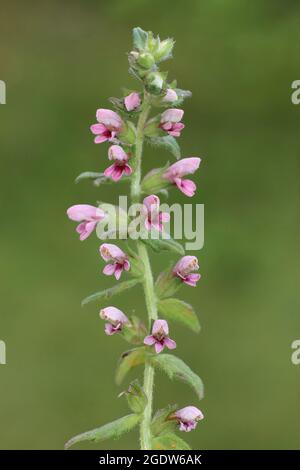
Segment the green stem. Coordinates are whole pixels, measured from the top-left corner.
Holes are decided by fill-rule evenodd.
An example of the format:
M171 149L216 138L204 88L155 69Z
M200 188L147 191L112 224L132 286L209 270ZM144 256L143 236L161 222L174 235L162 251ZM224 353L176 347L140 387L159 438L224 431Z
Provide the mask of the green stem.
M137 125L135 149L135 170L132 176L131 193L132 202L140 202L141 192L141 168L144 134L144 129L150 110L150 104L149 95L145 92L144 96L143 107ZM140 436L141 448L144 450L151 450L151 431L150 431L152 411L154 376L154 368L148 363L146 363L144 373L144 381L143 388L148 400L147 404L145 408L143 418L140 429ZM151 326L151 321L157 319L157 311L152 271L147 250L143 242L137 241L137 248L140 259L144 266L144 279L143 284L149 323L149 329Z

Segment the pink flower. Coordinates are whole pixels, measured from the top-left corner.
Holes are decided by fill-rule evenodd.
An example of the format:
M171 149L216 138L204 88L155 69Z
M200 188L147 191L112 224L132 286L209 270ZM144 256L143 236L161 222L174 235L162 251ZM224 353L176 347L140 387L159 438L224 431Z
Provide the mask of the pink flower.
M138 92L133 92L124 98L124 104L127 111L129 112L139 107L141 103L141 100Z
M147 230L151 230L152 227L160 231L164 230L163 229L163 223L170 221L170 215L167 213L159 212L160 200L157 195L151 195L146 197L143 201L143 213L145 220L145 226Z
M197 408L193 406L188 406L178 410L174 413L174 417L178 420L179 424L179 430L185 432L189 432L197 427L197 422L203 419L204 417L203 413Z
M130 263L125 253L117 246L113 244L102 244L99 250L102 257L105 261L112 261L112 264L107 264L103 270L103 274L108 275L114 275L117 280L119 280L123 271L129 271L130 267Z
M166 93L162 100L162 102L166 103L168 102L170 103L174 102L178 100L178 96L175 90L170 88L169 87L166 91Z
M109 322L105 324L105 333L108 335L112 335L116 333L120 332L125 324L129 323L129 321L127 317L122 311L115 307L111 306L100 310L100 318L105 320Z
M188 179L183 179L184 175L192 174L198 169L201 161L201 159L197 157L188 158L182 159L175 163L170 166L165 172L163 176L173 184L175 184L183 193L189 197L194 196L196 188L196 184L192 181Z
M201 275L192 272L199 269L198 261L195 256L183 256L177 263L173 269L174 275L181 279L186 284L195 287L201 276Z
M116 135L122 130L123 122L119 115L113 111L108 109L98 109L96 113L96 117L99 124L93 124L90 128L91 132L96 136L94 140L95 144L101 143L106 141L110 141L115 138Z
M113 145L108 149L108 154L109 160L114 160L114 163L110 166L103 172L106 177L111 177L114 181L118 181L124 174L128 176L132 173L132 170L128 163L129 158L121 146L117 145Z
M144 344L150 346L154 345L155 350L158 355L163 350L165 346L169 349L176 349L176 342L170 339L168 335L169 335L169 329L167 321L158 319L154 322L152 330L152 335L146 336L144 339Z
M95 228L98 222L104 219L106 216L105 212L101 209L90 205L84 204L80 204L72 206L67 210L67 214L70 219L74 221L81 222L77 227L76 230L80 235L80 240L82 241L89 237L89 236Z
M183 116L184 112L183 110L174 108L171 108L162 113L159 127L165 131L170 135L174 137L179 137L182 129L185 127L183 123L180 122Z

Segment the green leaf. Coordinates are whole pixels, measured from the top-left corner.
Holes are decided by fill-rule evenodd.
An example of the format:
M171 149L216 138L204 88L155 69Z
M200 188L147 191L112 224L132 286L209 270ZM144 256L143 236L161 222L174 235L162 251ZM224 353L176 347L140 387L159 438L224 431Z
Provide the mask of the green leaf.
M88 171L80 174L76 177L75 182L76 184L80 182L82 180L86 179L99 180L103 180L103 182L108 179L104 174L105 173L97 172L92 172Z
M198 318L192 306L184 301L174 298L167 298L158 302L158 309L161 314L169 320L177 321L183 324L188 327L192 330L196 332L200 332L200 326Z
M133 279L131 280L130 280L119 283L112 287L92 294L84 299L82 301L81 305L83 306L91 302L96 301L102 299L109 299L115 295L119 294L124 291L133 287L140 282L140 279Z
M67 449L79 442L86 441L90 441L97 442L106 440L111 438L115 439L134 428L138 424L141 419L141 415L134 414L130 414L98 428L85 432L74 437L69 440L65 445L65 449Z
M141 186L142 192L148 194L155 194L163 189L167 188L170 184L170 183L167 179L163 177L163 175L169 166L169 162L167 162L167 163L164 167L151 170L148 174L146 174L142 181Z
M157 367L166 373L171 380L176 379L184 382L190 386L194 390L200 400L204 395L204 389L203 384L199 376L192 371L183 361L175 356L168 354L159 354L161 355L151 356L150 361L155 367Z
M172 296L182 285L182 280L173 275L172 268L168 268L160 273L155 283L155 292L158 298L161 299Z
M151 423L151 432L153 436L157 436L163 434L175 431L178 426L176 420L168 420L169 416L177 410L179 406L175 405L169 405L165 408L157 411L154 416Z
M152 441L152 450L191 450L190 446L182 439L173 433L168 433L155 438Z
M142 388L138 380L134 380L129 386L127 390L125 392L121 393L121 395L125 394L128 404L130 408L133 412L138 414L143 413L148 401L147 397Z
M122 354L117 368L115 380L118 385L123 381L125 377L131 369L139 365L144 364L147 356L146 349L145 347L142 347L130 350Z
M167 135L168 136L158 137L153 137L148 139L151 145L155 146L156 147L161 147L170 152L177 160L181 158L181 153L179 145L176 140L173 136Z
M148 33L139 27L135 27L134 29L133 27L132 37L133 35L133 44L136 49L141 50L145 49L147 42L148 37Z
M176 253L184 256L185 251L181 244L177 242L170 237L170 238L163 239L161 233L154 229L144 234L149 238L139 238L143 243L152 248L155 252L168 251Z

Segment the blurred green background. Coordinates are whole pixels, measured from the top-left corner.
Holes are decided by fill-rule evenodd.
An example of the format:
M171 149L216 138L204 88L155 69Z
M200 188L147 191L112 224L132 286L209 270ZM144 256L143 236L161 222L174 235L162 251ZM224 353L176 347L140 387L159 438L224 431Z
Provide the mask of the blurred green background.
M164 64L171 78L178 78L179 87L193 90L193 98L185 103L185 129L180 140L183 155L204 157L198 176L197 202L205 204L205 247L198 254L203 279L197 289L183 288L179 296L196 307L202 326L199 336L177 327L171 328L178 345L177 353L202 377L206 387L206 398L199 404L190 388L156 374L155 409L175 401L181 406L194 404L203 410L205 417L195 432L183 436L196 449L299 448L300 407L299 403L300 367L291 364L291 342L300 337L299 300L299 107L290 104L291 82L299 78L300 4L295 0L201 0L171 1L145 0L77 1L1 1L0 35L0 78L7 82L7 104L0 106L1 189L2 219L0 251L2 264L0 337L7 344L7 366L0 366L0 448L5 449L60 449L69 437L127 413L126 401L116 395L123 389L115 386L113 376L118 357L128 346L116 337L105 337L98 313L100 305L92 304L82 309L79 304L83 297L113 283L99 274L103 266L98 251L99 242L95 236L83 243L78 242L74 224L65 215L66 208L75 203L93 203L99 199L115 202L124 185L95 188L88 183L74 184L74 178L84 170L101 171L107 164L107 145L95 146L89 130L97 107L109 107L107 97L120 95L121 86L135 87L135 82L128 76L126 52L131 49L131 28L137 26L177 39L174 60ZM129 314L133 311L145 316L142 291L125 293L111 302ZM130 433L119 440L80 448L132 449L138 446L138 433ZM165 163L169 155L148 148L145 153L144 170ZM155 273L168 264L169 256L152 255ZM190 202L175 189L171 194L172 201Z

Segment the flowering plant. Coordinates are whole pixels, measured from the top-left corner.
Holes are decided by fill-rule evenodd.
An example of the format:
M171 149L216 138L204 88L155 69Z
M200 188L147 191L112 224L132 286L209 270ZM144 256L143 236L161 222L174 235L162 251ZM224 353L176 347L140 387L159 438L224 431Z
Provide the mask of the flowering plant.
M144 377L142 386L138 380L132 381L122 394L126 397L131 413L110 423L72 438L66 444L66 449L80 441L101 441L105 439L118 437L140 424L140 444L142 449L189 449L188 444L176 434L176 430L187 432L195 429L197 422L204 418L202 413L194 404L180 408L173 403L153 414L154 369L159 368L171 378L183 381L193 388L199 400L203 397L203 387L201 379L179 358L165 350L174 351L177 343L170 337L168 321L177 321L198 333L200 326L192 306L174 297L175 292L183 285L195 287L200 278L198 261L195 256L186 255L182 246L170 237L164 237L164 224L168 222L170 217L168 213L160 211L160 200L156 193L165 194L168 189L175 185L185 196L192 197L196 190L196 184L184 176L192 174L198 169L201 161L199 157L181 158L180 148L176 140L184 129L182 109L177 108L191 93L177 87L176 81L168 82L166 73L159 69L159 64L171 57L174 44L172 39L163 40L139 28L133 28L133 49L129 54L129 72L141 85L142 91L125 91L123 98L111 98L114 110L99 108L96 113L97 123L91 126L95 144L109 142L108 159L113 163L102 173L86 172L78 176L78 180L89 178L97 185L123 179L130 183L132 203L141 203L142 236L130 242L119 222L116 229L125 246L124 251L117 244L103 243L98 249L105 264L102 274L115 277L117 284L110 288L94 294L84 299L83 304L98 300L104 301L119 293L132 288L139 283L143 286L148 320L148 327L136 316L129 316L113 305L100 308L100 318L105 321L105 333L110 336L117 335L133 345L132 349L123 353L117 368L116 381L119 385L131 369L138 365L144 365ZM81 240L86 240L96 228L99 238L98 227L112 217L127 218L129 214L113 215L109 204L101 204L97 207L80 203L69 208L67 214L70 219L79 223L76 229ZM162 168L154 169L142 179L142 155L144 142L169 150L178 161ZM164 271L154 280L147 248L157 251L166 250L176 253L177 258L172 267ZM151 109L162 108L161 112L150 118ZM130 280L123 280L127 276L131 276Z

